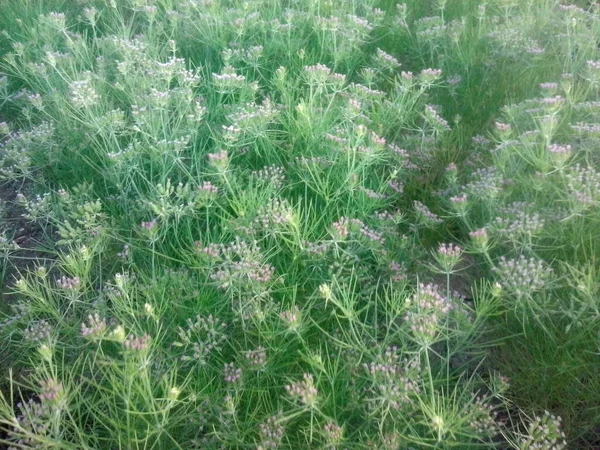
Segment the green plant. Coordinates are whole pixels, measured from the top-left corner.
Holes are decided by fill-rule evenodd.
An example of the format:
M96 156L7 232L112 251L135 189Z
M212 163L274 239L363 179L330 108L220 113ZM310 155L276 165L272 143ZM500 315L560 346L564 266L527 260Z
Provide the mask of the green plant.
M14 284L12 309L0 327L1 342L16 356L0 406L1 442L17 447L80 449L87 448L490 448L501 442L516 448L560 448L591 440L598 420L598 343L597 228L600 193L596 151L599 67L596 42L600 21L595 12L545 1L391 2L126 0L43 3L21 0L7 10L1 46L0 112L7 122L1 125L0 176L28 186L35 195L18 193L14 206L43 229L55 263L20 273Z

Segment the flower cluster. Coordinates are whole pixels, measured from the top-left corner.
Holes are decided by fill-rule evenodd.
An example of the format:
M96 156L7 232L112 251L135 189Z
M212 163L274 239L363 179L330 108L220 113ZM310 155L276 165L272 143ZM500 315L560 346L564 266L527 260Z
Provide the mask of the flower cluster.
M264 136L269 124L274 121L277 111L275 106L267 97L260 106L254 103L249 103L239 107L233 112L227 115L227 119L230 121L231 125L227 126L223 126L223 137L225 145L240 145L239 140L243 134L248 137L250 141L245 140L242 144L245 145L259 137Z
M241 378L242 374L242 370L235 366L234 362L224 364L224 379L226 383L233 384L237 383Z
M62 289L70 291L75 291L79 289L81 285L81 281L79 277L75 277L71 278L64 276L61 277L61 278L56 281L57 285Z
M401 66L401 65L397 59L391 55L378 48L376 52L375 59L375 63L384 70L388 70L389 71L394 70Z
M305 373L302 380L285 386L286 392L293 398L299 401L304 405L312 407L316 405L318 393L317 389L314 384L314 379L312 374Z
M496 217L494 221L490 224L490 229L502 236L512 240L517 240L523 236L532 236L540 232L544 226L545 222L541 217L539 213L528 213L526 210L527 205L523 205L518 203L514 203L502 210L505 217Z
M272 282L275 274L275 268L271 265L266 263L257 242L255 241L248 243L239 239L229 245L217 244L212 244L202 249L202 253L209 256L214 262L210 277L217 285L220 289L227 290L236 289L239 293L249 290L257 289L259 284L265 286Z
M568 144L564 145L558 144L550 144L547 148L549 153L552 158L554 162L558 167L562 167L567 161L570 157L572 153L572 146Z
M283 311L278 315L281 319L287 326L289 330L296 330L300 327L302 318L300 309L294 305L291 309Z
M139 352L148 350L150 347L150 336L146 333L141 336L137 336L131 333L123 342L123 347L130 351L137 351Z
M284 426L280 423L282 418L274 416L267 419L262 423L260 424L259 429L261 438L259 446L256 448L259 450L276 450L280 447L284 434Z
M573 200L578 208L585 209L595 205L600 201L600 173L591 167L583 167L577 163L566 175L567 186Z
M420 339L429 340L434 339L439 330L441 322L445 320L448 314L453 307L451 300L442 296L437 287L431 284L426 285L420 284L418 289L411 299L408 311L405 316L405 320L415 336Z
M487 249L489 238L488 232L486 228L481 228L476 230L469 232L469 236L476 251L485 252Z
M47 379L40 382L41 391L40 395L40 399L44 402L57 403L63 398L64 392L62 384L54 379Z
M503 256L499 259L498 266L494 269L499 278L501 285L518 298L526 297L544 288L550 278L552 271L542 260L531 258L527 259L523 254L517 259L507 259Z
M336 445L340 444L343 438L343 428L333 421L328 421L323 428L323 433L325 437L327 444L335 448Z
M466 193L471 197L483 200L492 200L498 196L502 189L503 179L502 175L493 167L489 168L478 169L473 175L473 180L465 186Z
M24 338L28 341L35 343L39 343L47 341L50 339L53 329L49 322L45 320L41 320L30 325L24 332Z
M426 105L425 108L424 116L428 123L435 129L439 131L445 131L450 129L449 123L445 119L440 116L437 110L434 106L430 105Z
M211 167L220 172L225 170L228 166L229 162L229 155L226 150L222 150L215 153L208 154L208 162Z
M334 238L344 240L354 233L359 236L365 239L370 243L381 245L385 244L385 239L382 233L368 226L362 221L358 219L350 219L343 217L331 225L331 233Z
M494 407L481 397L477 397L468 405L470 419L469 426L479 434L477 435L486 436L495 436L499 430L499 425L496 420L498 412L494 411Z
M234 66L225 66L222 70L220 74L214 73L212 75L213 82L216 90L221 93L226 94L234 93L248 85L245 76L236 74Z
M9 448L32 448L43 449L43 443L50 433L48 418L51 414L51 406L46 402L39 403L31 399L24 403L20 401L17 406L19 412L15 419L16 426L6 431L10 442L16 445Z
M560 430L561 418L553 415L546 410L542 417L536 417L529 425L526 436L522 437L519 443L519 448L523 450L562 450L566 448L565 434Z
M393 261L388 264L388 271L390 275L390 280L394 283L398 283L403 282L407 280L407 271L405 263L400 263Z
M255 350L251 350L245 353L245 357L247 361L251 367L260 369L264 367L266 363L267 354L265 348L259 345Z
M370 381L367 398L372 407L385 409L390 408L397 410L406 404L411 403L420 391L419 380L419 367L417 361L402 360L398 357L398 348L392 347L387 349L383 355L375 361L370 363L365 363L363 366Z
M80 80L71 82L71 101L76 108L88 108L98 103L100 97L99 96L93 87L90 78Z
M261 229L267 232L271 232L282 226L293 223L295 219L294 211L287 201L287 200L274 197L259 208L255 224Z
M226 323L211 315L205 317L198 314L194 320L187 318L187 328L178 327L177 332L179 340L173 344L178 347L182 347L186 350L191 347L192 357L186 354L180 357L182 361L188 361L193 360L202 365L206 364L210 355L221 351L223 343L227 338L226 328L228 327Z
M99 337L103 335L107 328L107 325L105 319L101 318L97 312L88 316L87 324L82 322L81 327L81 336L88 338Z
M252 176L258 180L263 183L269 183L273 185L276 189L280 189L283 185L285 181L285 172L284 168L280 166L273 165L271 166L267 166L257 171L252 171Z
M437 262L441 269L445 272L451 272L454 268L459 262L462 256L463 251L461 247L457 245L453 244L448 244L442 243L438 248L434 255Z
M211 196L218 193L219 189L214 184L209 181L204 181L203 183L198 186L198 190L202 193L206 194L207 196Z
M450 197L449 200L452 207L458 214L463 214L466 210L468 203L468 196L465 194L461 194L459 195Z
M510 332L532 317L543 317L547 343L536 341L536 366L550 366L557 358L573 366L562 371L591 378L590 345L596 345L590 304L597 290L593 247L600 200L600 178L595 138L600 137L600 63L595 43L600 27L600 16L557 0L480 2L414 1L379 10L380 1L238 1L81 0L74 2L39 2L41 17L20 17L23 8L6 8L7 49L0 60L0 181L8 181L1 203L0 272L27 271L14 285L15 305L0 323L0 339L20 367L23 404L0 401L1 439L17 448L115 448L131 442L156 444L165 435L179 448L324 448L464 448L494 444L498 432L520 450L564 447L557 419L548 415L508 428L496 416L494 406L532 392L528 405L551 404L569 413L567 435L593 422L594 391L548 372L548 381L563 389L527 389L530 352L490 353L490 337L501 336L508 349L531 344ZM21 263L39 252L29 247L40 236L50 254L60 255L55 269L28 271ZM499 377L488 377L483 357L509 374L515 362L526 367L511 374L518 389L506 389ZM573 59L573 48L578 52L572 73L549 79L550 69ZM566 359L552 343L573 337ZM482 325L495 313L498 332L491 336ZM542 257L562 272L556 280ZM504 306L509 303L524 307L519 315ZM444 288L418 281L443 279ZM500 107L502 99L519 102Z
M426 206L422 202L418 201L414 201L414 207L417 214L424 224L430 226L442 223L444 221L435 214Z

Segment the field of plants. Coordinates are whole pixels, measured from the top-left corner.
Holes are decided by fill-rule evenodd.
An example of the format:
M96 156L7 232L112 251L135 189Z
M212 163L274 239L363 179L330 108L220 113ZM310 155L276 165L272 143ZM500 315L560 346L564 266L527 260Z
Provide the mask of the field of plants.
M556 0L309 0L0 0L0 448L81 450L300 449L371 449L392 450L493 448L527 450L600 449L600 7L582 0L575 6Z

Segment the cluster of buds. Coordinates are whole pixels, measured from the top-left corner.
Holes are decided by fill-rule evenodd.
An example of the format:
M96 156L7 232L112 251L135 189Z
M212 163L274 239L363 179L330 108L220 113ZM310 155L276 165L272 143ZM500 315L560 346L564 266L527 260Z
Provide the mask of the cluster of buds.
M418 217L425 226L431 226L439 224L444 221L435 214L426 206L422 203L418 201L414 201L414 207Z
M182 361L196 360L199 364L206 364L210 355L214 352L220 352L223 343L227 337L226 330L227 324L223 322L211 315L205 317L198 315L194 320L187 318L187 328L178 327L177 332L179 340L172 345L186 349L192 347L193 356L184 355L181 357Z
M495 436L498 432L499 428L496 420L497 414L494 410L493 406L480 397L476 397L468 406L468 414L470 418L469 426L481 436Z
M343 428L339 426L336 422L330 420L324 425L323 429L323 433L328 446L330 446L329 448L333 449L341 443L343 438Z
M536 417L529 426L527 431L527 435L522 438L519 443L520 450L562 450L566 448L565 434L560 430L561 420L560 416L555 416L546 411L542 417Z
M148 350L150 346L150 337L148 334L144 334L138 337L131 333L123 342L123 346L126 350L140 352Z
M437 131L445 131L450 130L450 127L448 121L441 117L436 108L432 105L425 105L424 117L429 124Z
M198 186L198 190L203 194L209 197L219 192L219 190L214 184L209 181L204 181L203 183Z
M236 74L235 69L231 66L225 66L222 70L220 74L214 73L212 75L213 82L217 91L224 94L228 94L233 93L245 87L247 83L245 76Z
M105 333L107 326L106 321L100 317L98 313L94 313L93 316L91 313L88 317L87 324L85 322L81 324L81 336L88 338L101 337Z
M46 320L42 320L31 325L24 331L24 338L29 341L33 343L39 343L48 341L50 339L52 331L52 327Z
M469 182L465 187L465 191L472 197L487 201L492 200L497 197L501 191L504 181L502 175L494 168L484 168L482 169L478 169L473 175L473 181Z
M152 232L157 229L157 219L155 218L149 221L142 221L140 224L141 228L147 232L151 233Z
M419 75L419 81L425 86L429 86L435 82L442 74L442 70L440 69L427 68L422 70Z
M395 70L401 66L401 65L397 59L391 55L378 48L374 59L376 64L384 71L391 71Z
M482 228L469 232L469 236L474 250L483 253L487 252L489 248L489 238L488 233L486 228Z
M318 392L314 384L314 379L312 374L305 373L302 380L285 386L286 391L290 396L306 406L312 407L316 405L318 394Z
M242 374L242 370L234 365L233 361L224 365L224 381L230 384L234 384L238 382L241 378Z
M61 278L57 280L57 285L62 289L72 291L77 291L81 286L81 281L79 277L75 277L71 278L63 276Z
M584 167L577 164L566 173L567 186L573 200L577 208L585 209L598 204L600 201L600 172L596 171L593 167Z
M417 361L402 360L397 356L398 350L396 347L389 347L385 352L378 360L373 362L362 365L371 381L371 387L367 390L370 394L369 398L374 407L382 407L386 410L390 408L398 411L402 406L412 402L414 396L420 392L419 381L419 367Z
M259 427L261 442L257 449L258 450L275 450L279 448L285 432L283 425L280 424L281 418L276 416L273 416L264 421Z
M349 226L350 220L342 216L338 221L332 224L332 233L333 237L342 240L346 239L349 235L350 231Z
M47 379L40 382L41 391L39 396L42 402L59 403L64 397L64 391L62 383L59 382L54 379Z
M46 438L50 434L49 423L48 419L52 413L51 405L47 402L38 402L31 399L24 403L20 402L16 405L19 412L15 419L16 427L7 430L7 436L11 442L16 445L12 447L8 447L9 449L24 448L39 448L40 440Z
M439 292L437 287L430 284L426 285L420 284L418 290L411 299L409 305L409 310L405 317L406 323L409 324L414 335L421 340L428 341L434 339L440 328L440 322L444 320L452 308L452 304L450 299L443 297Z
M260 346L253 350L249 351L245 353L245 357L250 366L254 368L259 368L257 369L263 368L266 364L266 359L267 357L265 347Z
M273 197L258 209L258 217L253 222L266 232L271 232L283 226L294 223L296 219L293 208L290 205L287 200Z
M236 241L228 245L218 244L212 244L201 249L201 253L211 258L213 263L212 271L210 275L211 279L216 282L219 288L224 290L235 289L240 289L244 291L266 285L273 280L275 273L275 268L271 265L264 262L264 258L256 241L248 243L237 238Z
M286 325L289 331L296 331L300 328L302 321L302 317L300 309L295 305L288 310L282 311L279 315L280 318Z
M465 194L461 194L459 195L450 197L449 199L451 207L455 211L458 216L464 216L467 210L468 204L468 196Z
M326 84L329 78L332 73L331 69L325 65L321 64L317 64L312 66L304 66L304 72L308 82L310 83L314 83L317 85L322 85Z
M516 211L512 216L512 218L497 217L491 225L491 228L497 233L511 240L516 240L521 236L531 236L537 234L544 226L544 220L540 218L540 215L536 213L530 214L524 211Z
M499 277L501 285L513 294L518 298L526 297L544 288L553 270L547 267L543 261L532 258L527 259L523 254L517 259L507 259L502 256L495 270Z
M225 149L215 153L208 154L208 159L209 165L217 171L221 173L225 171L228 167L229 163L229 158L228 153Z
M556 144L550 144L547 148L550 155L556 167L561 168L566 164L572 153L572 146L567 144L566 145Z
M508 141L512 134L512 128L510 124L499 122L495 122L495 127L496 133L501 142L505 142Z
M396 283L404 282L407 278L407 271L405 263L399 263L395 261L391 261L387 267L391 282Z
M268 97L260 104L252 103L248 103L237 107L235 111L227 115L227 119L231 122L231 126L224 126L224 139L231 144L236 144L242 135L253 136L264 136L269 124L273 122L278 112L277 106Z
M444 273L450 273L460 261L463 252L462 248L454 244L449 244L441 243L434 255L434 256L438 264Z
M94 105L99 101L100 97L92 85L90 79L82 79L84 80L73 81L70 86L71 90L71 101L74 106L78 108L88 108Z
M370 243L379 244L384 244L385 239L382 233L366 225L365 223L358 219L349 219L345 217L341 217L338 221L333 223L331 227L331 234L335 239L344 240L354 233L363 238L368 240Z
M252 171L252 176L264 183L269 183L273 185L276 189L280 189L283 185L285 181L285 173L284 168L280 166L273 165L271 166L267 166L257 171Z

